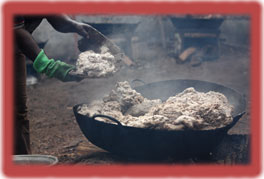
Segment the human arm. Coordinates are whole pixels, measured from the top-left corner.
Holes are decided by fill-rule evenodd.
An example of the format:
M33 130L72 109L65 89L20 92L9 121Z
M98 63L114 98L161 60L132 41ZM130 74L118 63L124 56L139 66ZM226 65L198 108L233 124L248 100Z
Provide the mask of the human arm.
M49 59L46 55L43 50L40 49L35 41L29 32L28 32L23 28L15 28L14 31L15 43L20 50L32 61L33 61L33 66L34 68L37 72L46 74L49 77L54 77L62 81L80 81L82 78L71 73L70 73L74 68L74 66L65 63L58 60L56 61L53 59Z
M31 34L23 28L18 28L14 30L15 42L17 46L30 60L34 62L34 61L41 50L38 46L36 42L33 38Z
M56 15L54 16L48 16L46 17L47 21L51 24L54 29L60 32L65 33L70 33L70 32L74 33L78 33L80 35L84 37L89 38L89 31L94 28L90 26L90 25L76 21L70 18L69 16L65 15Z

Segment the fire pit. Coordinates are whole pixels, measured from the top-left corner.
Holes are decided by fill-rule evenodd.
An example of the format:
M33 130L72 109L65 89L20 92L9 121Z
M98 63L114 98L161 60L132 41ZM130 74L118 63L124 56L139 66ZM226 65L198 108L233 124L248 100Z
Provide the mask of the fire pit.
M181 41L181 48L179 53L181 54L183 52L187 49L191 47L202 49L205 49L204 56L209 55L210 55L210 59L219 57L219 38L220 32L219 28L224 20L224 16L214 15L206 15L208 16L197 15L195 16L187 15L185 16L171 16L170 19L173 24L175 27L175 32L179 34Z

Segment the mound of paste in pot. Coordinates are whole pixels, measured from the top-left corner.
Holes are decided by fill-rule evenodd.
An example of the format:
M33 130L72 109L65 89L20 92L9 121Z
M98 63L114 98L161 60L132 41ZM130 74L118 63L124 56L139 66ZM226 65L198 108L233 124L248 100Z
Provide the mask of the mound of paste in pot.
M82 114L91 116L97 114L102 114L114 117L124 125L134 127L173 130L184 130L188 129L195 130L208 130L223 127L231 123L233 119L231 114L233 109L233 105L230 105L226 97L222 94L218 92L210 91L206 93L196 91L194 88L190 87L163 102L159 99L151 100L145 98L139 93L132 89L128 82L126 81L117 83L114 89L105 97L101 100L95 101L88 105L83 105L79 107L78 112ZM106 119L100 118L99 120L106 122L111 122Z

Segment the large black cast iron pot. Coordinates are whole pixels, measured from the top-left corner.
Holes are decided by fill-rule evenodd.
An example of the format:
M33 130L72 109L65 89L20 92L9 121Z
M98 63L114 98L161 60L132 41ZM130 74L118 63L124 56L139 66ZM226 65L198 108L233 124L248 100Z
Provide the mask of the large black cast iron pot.
M77 110L81 104L74 106L73 110L78 123L83 133L90 142L99 147L113 153L124 156L146 158L161 158L170 156L171 157L182 159L182 158L207 155L210 152L214 150L221 141L226 134L227 136L227 131L232 128L245 112L246 103L244 97L234 90L231 89L224 86L209 82L194 80L171 80L167 81L164 81L152 83L137 87L134 89L148 99L160 99L165 100L189 87L193 87L198 91L203 92L214 91L222 93L227 97L229 101L234 107L233 118L233 122L225 127L214 130L204 130L198 131L192 130L176 131L158 130L141 128L122 126L118 119L102 115L97 115L92 117L88 117L78 113ZM115 122L115 124L110 124L96 120L97 117L105 117Z

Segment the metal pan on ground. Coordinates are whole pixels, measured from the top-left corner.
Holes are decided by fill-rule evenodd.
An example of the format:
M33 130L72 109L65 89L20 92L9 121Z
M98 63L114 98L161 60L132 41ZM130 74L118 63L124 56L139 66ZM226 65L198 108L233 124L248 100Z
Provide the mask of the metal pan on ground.
M57 157L49 155L13 155L13 161L15 164L24 165L45 165L50 166L54 165L58 163L58 161Z
M234 90L221 85L209 82L194 80L171 80L167 81L156 82L136 87L134 89L145 97L149 99L158 99L165 100L189 87L193 87L198 91L203 92L214 91L223 93L234 107L233 118L233 122L227 126L213 130L190 130L174 131L160 130L123 126L118 120L108 116L97 115L90 117L78 113L77 108L83 104L75 105L73 109L77 121L82 132L90 142L99 147L115 154L127 157L142 158L159 158L172 157L176 159L183 159L193 157L201 157L206 156L216 148L217 146L227 134L228 130L232 128L245 113L246 103L244 97ZM96 120L97 117L104 117L111 120L116 124L110 124Z

